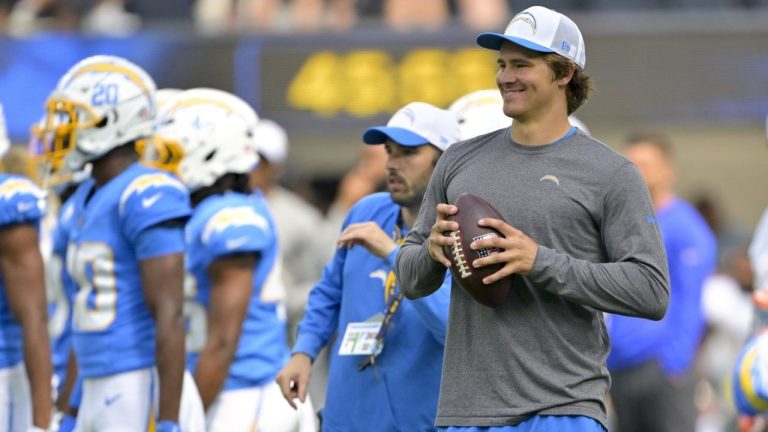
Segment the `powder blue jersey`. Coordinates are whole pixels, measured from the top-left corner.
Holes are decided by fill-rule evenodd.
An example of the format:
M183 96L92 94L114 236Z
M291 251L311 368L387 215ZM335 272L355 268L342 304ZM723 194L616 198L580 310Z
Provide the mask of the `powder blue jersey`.
M212 286L207 271L212 262L224 256L240 253L259 253L259 258L253 270L253 289L233 362L223 390L259 386L272 380L288 358L284 316L280 313L282 293L273 291L271 282L278 249L274 222L262 196L234 193L208 197L197 206L186 228L188 277L185 286L186 297L185 314L188 320L187 351L187 367L191 370L195 369L199 353L205 342L206 321Z
M149 228L170 220L186 219L191 212L188 191L176 178L162 171L134 164L106 184L96 189L94 179L85 180L71 198L76 218L71 227L67 256L67 269L79 287L74 304L73 339L80 375L84 378L104 376L153 366L155 362L155 324L145 301L140 273L140 260L182 252L184 244L170 245L157 242L155 251L139 256L137 246L148 242L142 237Z
M75 207L72 200L68 200L61 207L52 236L52 253L46 265L48 305L48 325L52 351L52 362L54 374L63 381L71 348L72 318L72 306L77 287L65 267L66 259L66 254L69 238L69 232L75 219Z
M45 211L44 193L33 183L28 179L17 175L0 174L0 230L14 224L31 223L37 226ZM20 325L12 315L8 301L5 285L2 273L0 271L0 369L10 367L22 361L22 330Z

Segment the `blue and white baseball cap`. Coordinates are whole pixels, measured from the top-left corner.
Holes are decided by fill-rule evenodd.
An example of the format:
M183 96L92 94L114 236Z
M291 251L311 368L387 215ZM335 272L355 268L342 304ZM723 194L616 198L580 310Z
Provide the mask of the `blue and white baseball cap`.
M553 10L540 6L532 6L515 15L509 23L504 34L489 32L478 35L476 41L482 47L495 50L500 50L502 43L508 41L532 50L545 53L556 53L571 60L583 69L586 61L584 41L581 33L576 24L568 17Z
M363 133L363 141L367 144L384 144L388 138L401 145L413 147L430 144L443 151L459 140L459 127L456 117L448 111L423 102L412 102L399 110L392 116L386 126L370 127Z

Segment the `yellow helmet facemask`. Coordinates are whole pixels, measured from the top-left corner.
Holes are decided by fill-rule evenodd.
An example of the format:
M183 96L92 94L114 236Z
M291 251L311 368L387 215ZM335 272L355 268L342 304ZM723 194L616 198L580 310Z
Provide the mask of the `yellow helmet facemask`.
M62 167L64 157L74 149L78 130L93 128L105 119L98 115L87 105L63 98L51 97L45 103L46 115L41 129L38 133L44 146L42 155L49 159L53 168L57 169Z
M153 136L152 138L137 141L136 145L136 149L140 156L141 162L143 165L160 169L171 173L176 174L180 163L184 155L183 147L176 141L159 136Z
M104 120L99 116L88 105L57 97L51 97L46 101L45 108L46 113L42 121L31 126L29 147L31 156L34 160L35 170L42 180L44 187L54 187L71 182L75 172L65 166L65 157L74 149L78 130L94 127Z

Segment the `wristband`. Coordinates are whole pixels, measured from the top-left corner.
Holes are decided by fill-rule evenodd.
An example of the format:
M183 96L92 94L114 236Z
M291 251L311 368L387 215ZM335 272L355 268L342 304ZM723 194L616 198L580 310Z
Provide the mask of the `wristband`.
M156 432L181 432L181 429L179 425L176 421L167 420L163 420L156 423Z

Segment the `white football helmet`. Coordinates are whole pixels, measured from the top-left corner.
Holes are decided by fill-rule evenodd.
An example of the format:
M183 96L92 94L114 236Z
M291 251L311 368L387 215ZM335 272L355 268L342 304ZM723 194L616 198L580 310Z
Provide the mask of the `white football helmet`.
M579 119L576 116L572 115L568 117L568 118L571 125L576 127L581 130L587 135L591 135L589 130L585 124Z
M257 114L248 104L238 97L220 90L203 88L185 90L173 98L165 105L158 119L156 130L150 144L146 146L143 158L145 164L158 167L174 173L193 192L203 187L209 186L224 175L230 173L245 174L250 172L258 161L258 157L254 140L254 132L259 120Z
M260 119L254 133L254 140L256 144L256 148L259 155L272 164L280 165L284 163L287 157L288 151L288 138L285 130L278 124L272 120L264 119Z
M498 89L487 89L469 93L456 100L448 109L456 116L459 122L461 139L464 140L510 126L514 120L503 114L503 100ZM590 133L585 124L573 115L568 117L570 124L577 127L589 135Z
M5 117L2 104L0 104L0 158L4 156L10 148L11 144L7 134L7 130Z
M456 116L459 123L460 140L464 140L510 126L513 120L506 116L503 111L503 100L498 89L488 89L471 92L461 97L451 104L448 110Z
M173 88L163 88L157 90L155 94L156 96L156 101L158 109L158 113L160 113L165 105L184 90Z
M75 65L62 77L46 103L46 119L43 133L48 136L43 140L48 146L47 152L52 159L65 157L72 168L77 169L85 163L99 158L115 148L151 135L156 117L156 87L152 78L140 67L120 57L100 55L86 58Z
M163 88L157 90L155 93L157 109L157 113L158 119L164 107L179 94L184 90L173 88ZM143 162L144 159L147 153L145 148L149 140L151 142L152 137L136 140L136 150ZM150 163L150 165L158 165L154 164Z

